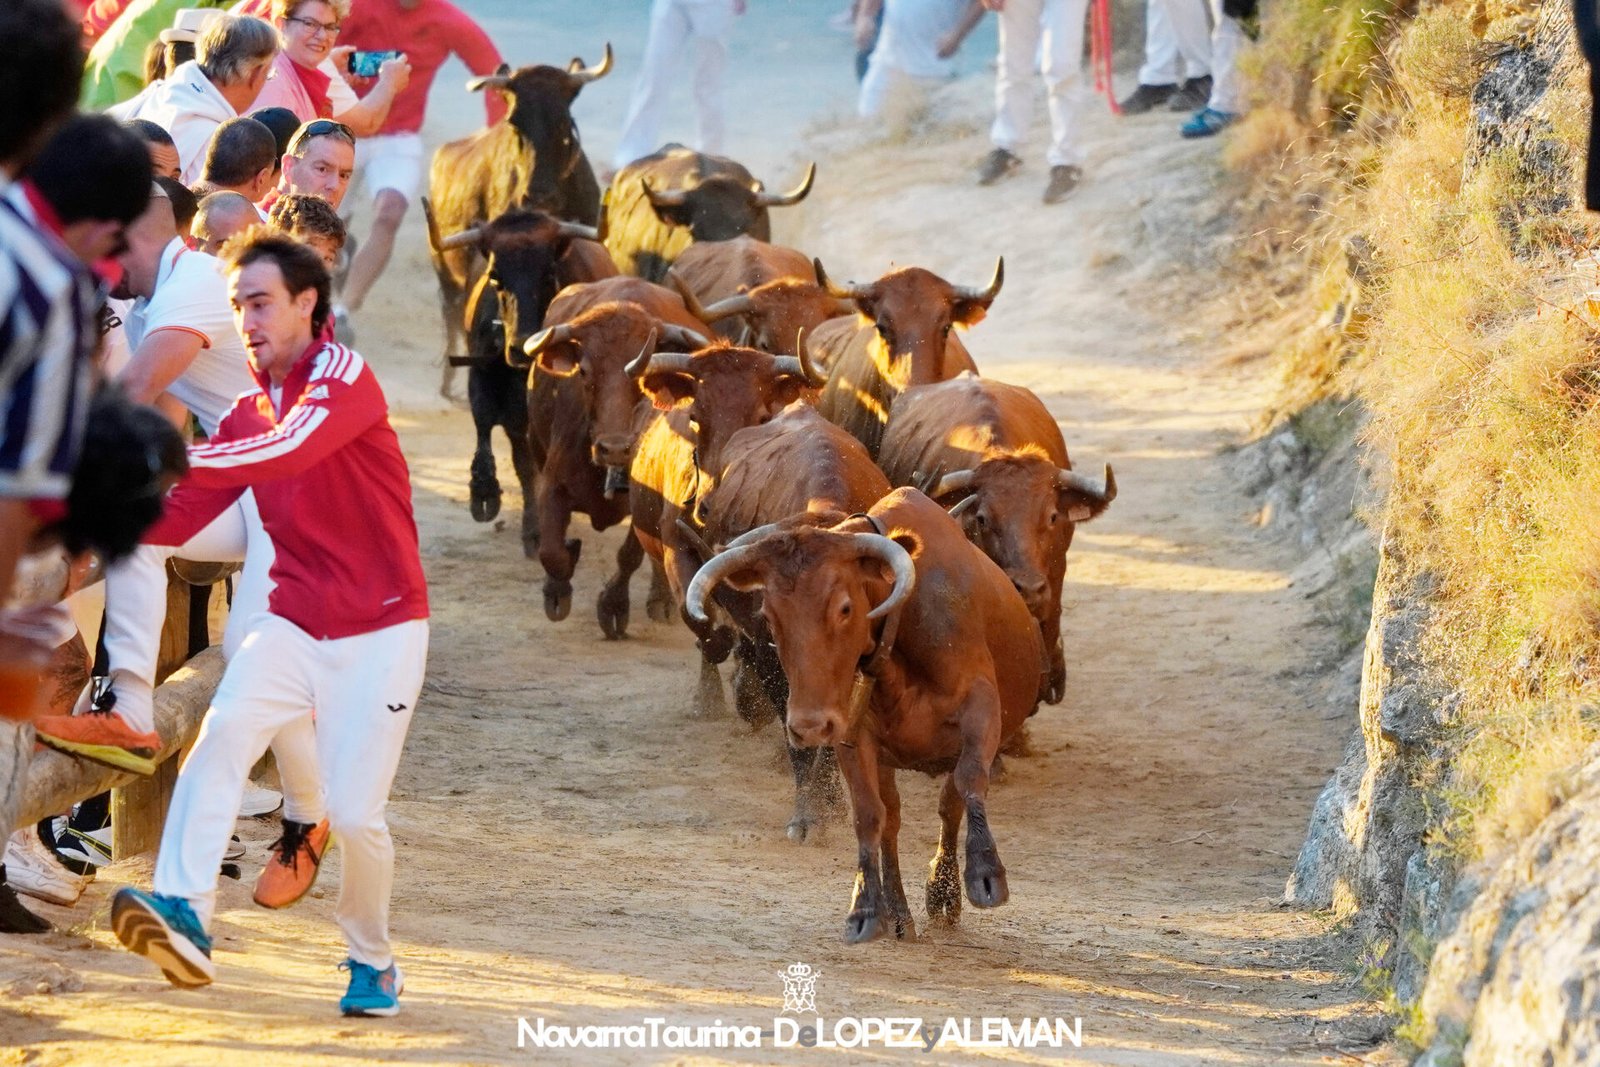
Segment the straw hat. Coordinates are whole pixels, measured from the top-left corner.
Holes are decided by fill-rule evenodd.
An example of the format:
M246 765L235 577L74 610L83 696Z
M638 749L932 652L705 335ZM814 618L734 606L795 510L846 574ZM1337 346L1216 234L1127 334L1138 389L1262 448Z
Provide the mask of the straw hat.
M224 12L218 8L188 8L177 10L172 27L160 31L159 38L163 43L188 42L196 42L207 26Z

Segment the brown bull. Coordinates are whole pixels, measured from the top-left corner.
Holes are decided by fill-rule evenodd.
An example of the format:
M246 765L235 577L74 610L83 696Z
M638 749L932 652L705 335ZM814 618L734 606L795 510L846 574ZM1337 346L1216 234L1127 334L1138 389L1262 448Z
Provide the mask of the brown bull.
M855 314L855 304L836 298L818 285L812 261L800 251L742 235L729 241L694 243L678 258L669 275L692 313L730 341L778 354L797 355L800 340L830 319Z
M539 209L561 219L593 226L599 223L600 189L580 142L570 108L584 86L610 72L613 52L607 43L601 63L592 69L576 58L564 70L543 64L513 70L504 65L496 74L471 79L468 90L504 93L510 106L502 122L441 146L435 153L430 171L430 224L449 232L463 230L515 208ZM436 248L432 258L439 281L447 336L446 356L458 354L467 297L483 266L468 247Z
M870 284L839 286L829 280L819 260L814 264L819 282L836 298L853 300L862 312L858 320L840 319L818 328L809 342L814 361L828 369L829 380L818 403L823 414L858 438L876 458L892 401L905 388L946 380L977 368L953 329L981 322L1004 282L1004 259L1000 259L990 283L982 289L955 286L922 267L899 268Z
M1116 497L1117 485L1109 464L1100 483L1071 469L1071 463L1058 424L1035 394L1024 388L965 373L951 381L908 389L894 401L878 460L892 484L921 486L953 513L975 545L1003 569L1040 624L1049 663L1040 698L1054 705L1064 697L1065 665L1061 636L1061 598L1067 558L1077 524L1099 517Z
M858 441L824 419L809 402L796 401L770 422L736 431L721 454L722 466L714 489L704 498L706 541L722 544L770 523L808 512L849 514L864 511L891 490L888 482ZM788 681L772 649L771 635L759 613L759 598L725 591L719 600L738 625L742 635L735 652L734 690L737 710L755 726L783 713L788 701ZM804 841L819 823L837 790L836 766L827 749L788 746L796 789L795 807L786 832L793 841Z
M663 283L676 258L694 242L725 241L744 234L770 241L769 207L796 205L809 193L815 172L814 163L796 188L785 194L771 194L744 166L729 158L695 152L680 145L667 145L657 152L630 163L617 172L607 193L603 220L607 246L621 272Z
M1001 745L1036 708L1042 648L1037 625L1003 572L967 541L956 522L917 490L901 487L874 505L865 517L850 517L824 529L798 519L755 531L700 569L687 595L686 611L703 619L709 592L721 584L762 595L762 612L789 680L788 727L794 744L832 744L848 787L858 842L858 876L844 939L861 943L890 932L912 938L916 930L902 884L897 847L900 811L895 769L949 774L940 799L941 833L925 892L930 919L952 921L959 915L962 873L968 899L977 907L994 907L1008 900L1007 876L989 829L985 804L989 770ZM969 816L964 873L959 870L955 852L963 813Z
M547 575L543 593L546 616L558 622L569 614L574 572L583 542L565 537L574 510L588 515L594 530L606 530L628 516L627 475L644 397L637 376L655 351L689 351L709 343L673 292L635 279L613 279L565 288L550 305L544 330L527 341L524 353L535 361L528 377L526 403L531 451L539 472L537 495L524 504L535 515L539 537L539 557ZM627 537L617 553L618 571L602 590L596 607L600 626L609 640L625 635L629 610L628 581L642 559L642 548L634 537Z
M657 354L642 371L640 383L659 411L640 436L630 470L630 503L634 533L649 556L664 567L674 602L681 606L686 588L703 558L697 547L700 501L713 487L725 447L735 431L767 422L798 398L813 396L822 379L803 357L780 356L719 342L693 355ZM704 658L694 705L696 715L716 715L725 707L716 666L730 652L733 634L692 622Z

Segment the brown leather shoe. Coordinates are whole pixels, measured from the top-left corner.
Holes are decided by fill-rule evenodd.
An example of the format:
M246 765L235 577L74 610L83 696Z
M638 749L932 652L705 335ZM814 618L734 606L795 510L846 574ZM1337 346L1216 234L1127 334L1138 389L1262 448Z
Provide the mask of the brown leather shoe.
M283 819L283 835L269 847L269 858L256 883L253 898L258 905L273 909L286 908L297 902L313 887L330 835L329 822L325 819L314 825Z

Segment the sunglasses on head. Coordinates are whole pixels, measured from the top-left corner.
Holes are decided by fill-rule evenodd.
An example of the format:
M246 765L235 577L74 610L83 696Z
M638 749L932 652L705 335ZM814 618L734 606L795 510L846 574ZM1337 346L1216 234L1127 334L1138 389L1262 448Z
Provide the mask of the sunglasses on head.
M302 125L293 136L288 146L288 153L298 157L307 142L312 139L324 136L335 135L343 137L353 146L356 140L354 133L348 125L329 119L318 119Z

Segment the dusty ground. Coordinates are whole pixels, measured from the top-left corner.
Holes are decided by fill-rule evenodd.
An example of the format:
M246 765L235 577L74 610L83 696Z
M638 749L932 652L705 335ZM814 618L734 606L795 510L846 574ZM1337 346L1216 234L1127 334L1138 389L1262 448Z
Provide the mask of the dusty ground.
M1040 165L994 190L970 185L987 89L973 82L940 94L937 118L888 143L836 124L813 131L822 173L811 202L783 219L781 238L815 251L838 277L870 277L892 263L923 263L960 282L984 282L997 252L1007 256L1007 288L968 342L983 371L1039 390L1060 419L1079 465L1115 464L1123 493L1104 519L1078 531L1066 606L1071 695L1032 722L1033 756L1016 760L991 797L991 819L1011 877L1012 903L911 943L841 944L855 855L847 826L803 847L783 838L790 796L776 732L684 718L694 664L685 630L645 620L641 572L631 640L605 644L592 619L592 601L620 535L587 533L573 617L558 626L542 618L535 565L520 557L514 523L475 526L465 507L469 420L425 402L435 381L431 284L417 243L407 245L360 325L360 345L409 409L396 417L410 460L435 613L429 679L390 811L400 862L392 915L408 987L399 1019L349 1022L335 1014L343 952L331 918L337 851L321 884L330 893L283 914L252 908L246 883L223 885L215 987L179 992L110 937L107 901L117 885L149 877L140 860L110 867L75 910L40 907L68 933L0 940L0 1064L483 1062L698 1062L883 1061L883 1052L539 1052L516 1049L518 1016L574 1025L635 1023L646 1017L768 1025L783 1005L778 972L794 960L821 969L816 1001L823 1016L1081 1016L1084 1048L1072 1053L983 1053L994 1058L1146 1065L1354 1063L1375 1027L1350 976L1331 969L1323 922L1274 907L1311 806L1349 728L1313 695L1325 639L1291 575L1302 561L1246 523L1250 507L1215 457L1260 407L1268 387L1258 370L1217 370L1227 340L1212 333L1188 264L1209 262L1214 148L1180 144L1167 114L1119 124L1090 109L1091 182L1069 206L1039 207ZM935 782L906 780L904 849L911 872L935 844ZM247 879L259 865L271 827L251 824Z

